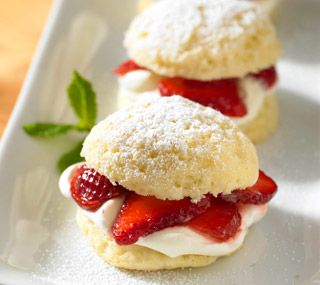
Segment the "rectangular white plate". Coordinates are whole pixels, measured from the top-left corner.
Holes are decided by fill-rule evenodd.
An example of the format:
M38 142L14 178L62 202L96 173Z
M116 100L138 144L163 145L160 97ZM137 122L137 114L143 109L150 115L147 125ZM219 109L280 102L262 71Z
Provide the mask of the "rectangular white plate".
M224 285L239 284L249 285L290 284L320 284L320 76L320 40L319 36L320 18L320 0L289 0L284 2L278 14L277 26L284 48L284 54L278 66L280 77L279 91L280 115L281 121L279 130L269 141L258 146L261 168L265 170L278 182L279 192L271 204L270 211L264 220L252 229L242 249L229 258L222 258L212 265L201 269L168 271L152 273L129 272L115 269L103 263L89 248L75 223L73 206L60 195L57 185L58 174L55 165L58 156L67 150L76 137L64 137L50 140L30 138L23 133L21 126L26 123L37 121L75 121L68 105L65 89L75 68L92 81L98 95L100 119L114 110L116 98L116 80L111 71L126 57L122 46L123 32L136 12L136 2L128 0L115 1L95 0L56 1L37 53L2 141L0 157L0 255L4 262L0 262L0 283L7 284L214 284ZM28 270L16 269L6 263L32 268Z

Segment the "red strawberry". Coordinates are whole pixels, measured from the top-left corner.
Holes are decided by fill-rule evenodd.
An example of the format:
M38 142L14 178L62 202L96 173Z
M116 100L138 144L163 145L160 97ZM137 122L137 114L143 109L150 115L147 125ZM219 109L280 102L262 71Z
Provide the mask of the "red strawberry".
M261 80L266 86L266 87L270 88L276 83L277 79L277 74L276 70L274 66L272 66L268 68L260 71L259 72L250 74L249 76L252 76L259 80Z
M119 185L115 186L111 184L109 180L104 176L100 174L95 170L86 166L87 165L81 165L75 172L71 181L70 186L71 190L71 194L76 203L82 208L90 211L94 211L98 209L104 202L114 197L118 196L126 191L126 189Z
M137 70L144 69L144 68L135 63L133 60L128 60L126 61L117 67L114 71L117 75L122 76L132 71Z
M197 203L192 203L188 197L181 200L161 200L151 196L141 196L133 192L128 192L125 200L112 228L114 240L121 245L128 245L136 242L139 238L168 227L179 225L205 212L210 206L210 196L205 197Z
M241 216L238 211L237 204L225 201L221 199L217 198L212 198L211 206L206 212L199 216L193 219L186 223L186 226L188 226L202 234L203 234L220 242L223 242L235 236L239 229L241 224Z
M230 79L207 81L188 80L180 78L164 78L159 84L159 91L162 96L166 96L179 95L206 106L212 107L227 116L238 117L244 116L247 112L246 106L239 95L237 79Z
M275 182L271 178L266 175L260 169L258 181L254 185L243 190L234 190L231 194L219 196L224 200L236 203L237 202L241 202L245 204L256 204L258 205L267 203L275 194L277 190L277 186Z

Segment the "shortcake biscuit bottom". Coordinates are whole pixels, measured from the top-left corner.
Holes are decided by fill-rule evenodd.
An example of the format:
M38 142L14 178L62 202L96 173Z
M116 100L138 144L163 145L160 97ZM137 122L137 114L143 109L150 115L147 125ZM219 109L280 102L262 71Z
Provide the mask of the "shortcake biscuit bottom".
M214 262L218 257L213 257L197 255L187 255L171 258L165 255L150 249L136 245L120 246L103 234L97 226L85 217L83 215L79 210L77 216L77 222L87 239L89 243L100 257L106 262L114 266L126 269L135 270L154 271L164 269L171 269L191 267L198 267L205 266Z
M253 143L258 143L263 141L270 137L277 128L278 124L278 105L276 96L273 94L269 94L271 95L266 96L262 107L255 119L239 127Z

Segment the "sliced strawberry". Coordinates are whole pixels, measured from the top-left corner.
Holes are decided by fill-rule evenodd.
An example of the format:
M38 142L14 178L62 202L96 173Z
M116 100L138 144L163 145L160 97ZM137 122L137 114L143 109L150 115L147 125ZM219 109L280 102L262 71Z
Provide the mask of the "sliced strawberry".
M207 81L188 80L180 78L164 78L159 84L159 91L162 96L166 96L179 95L206 106L212 107L227 116L238 117L244 116L247 112L246 106L239 95L237 79L230 79Z
M268 68L260 71L259 72L250 74L249 76L252 76L259 80L261 80L263 83L267 88L271 88L277 81L277 74L276 70L274 66L272 66Z
M185 225L200 233L220 242L223 242L235 236L239 229L241 224L241 216L235 203L228 202L218 198L212 198L211 206L206 212L199 216L189 221Z
M259 177L257 181L254 185L243 190L234 190L231 194L219 196L224 200L231 202L238 203L236 202L241 202L245 204L255 204L257 205L264 204L271 200L275 194L277 190L277 186L275 182L263 172L260 169L259 173Z
M144 69L144 68L135 63L133 60L128 60L126 61L117 67L114 71L117 75L122 76L130 72L135 70L139 70Z
M106 177L100 174L95 170L86 166L87 165L81 165L75 172L71 181L70 186L71 194L76 203L82 208L90 211L94 211L98 209L104 202L114 197L118 196L126 191L126 189L119 185L113 186L110 182Z
M128 245L136 242L139 238L168 227L179 225L205 212L210 206L210 196L205 197L197 203L192 203L188 197L178 201L172 200L161 200L151 196L143 196L136 194L133 192L128 192L123 205L112 227L113 235L116 242L121 245Z

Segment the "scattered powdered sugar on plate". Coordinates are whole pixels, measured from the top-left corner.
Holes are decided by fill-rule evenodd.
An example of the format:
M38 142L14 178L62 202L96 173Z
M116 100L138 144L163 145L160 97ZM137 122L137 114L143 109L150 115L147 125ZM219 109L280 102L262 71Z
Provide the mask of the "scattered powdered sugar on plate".
M188 269L175 271L142 272L121 270L115 268L103 262L91 249L76 224L75 220L69 219L62 223L52 237L51 249L46 248L40 254L38 267L33 273L33 281L39 280L56 284L101 284L101 280L106 280L110 284L161 284L170 284L174 281L178 284L185 284L191 277L197 285L204 277L195 270Z
M123 285L140 284L209 284L213 281L219 281L221 285L228 284L220 280L229 281L230 279L225 279L226 269L230 274L234 265L239 262L239 258L233 259L228 259L222 258L212 265L203 268L174 270L170 271L145 272L122 270L111 266L103 262L93 251L86 241L81 231L78 227L75 220L75 209L72 202L61 197L58 189L49 205L50 210L47 213L43 224L50 223L50 237L47 243L41 248L36 257L37 265L32 273L31 282L36 283L40 281L51 284L83 284L98 285L104 280L110 284L119 284ZM256 257L249 257L253 254L243 251L250 263L257 259ZM239 269L236 266L231 279L236 277ZM246 270L251 268L248 265L243 274L251 275ZM238 252L233 256L239 256Z
M76 223L74 208L70 207L73 202L69 201L62 207L55 207L65 198L58 197L58 192L54 200L51 204L52 208L47 217L55 227L52 231L50 240L42 249L38 255L38 264L33 273L31 281L35 283L40 281L52 284L84 284L97 285L102 283L127 285L164 284L215 284L224 285L237 284L240 273L242 279L248 282L240 284L251 284L253 276L257 274L264 276L266 272L266 267L273 262L277 264L287 264L288 267L278 266L269 266L267 272L273 271L278 275L280 270L288 276L293 269L289 267L294 265L294 272L299 272L299 266L305 262L302 252L306 243L313 243L312 238L317 235L315 226L311 221L306 224L302 216L289 216L276 208L271 208L267 218L258 225L252 228L242 248L231 257L221 258L216 262L206 267L200 268L167 271L147 272L132 271L117 269L103 262L94 252L87 243ZM295 235L297 228L308 227L308 236ZM283 231L284 227L293 240L283 239ZM291 284L290 279L282 284ZM65 219L61 219L62 213Z

